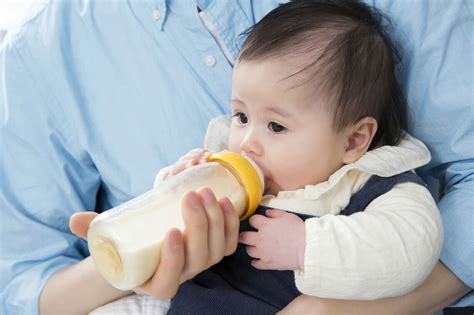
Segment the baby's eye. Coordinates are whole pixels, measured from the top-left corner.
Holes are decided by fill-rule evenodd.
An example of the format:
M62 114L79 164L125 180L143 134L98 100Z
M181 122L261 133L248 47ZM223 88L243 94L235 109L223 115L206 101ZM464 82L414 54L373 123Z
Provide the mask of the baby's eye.
M236 117L238 121L239 124L246 124L248 123L248 119L246 115L244 113L240 112L237 112L233 114L233 117Z
M283 126L275 122L271 122L268 124L268 128L273 132L278 133L283 132L286 128Z

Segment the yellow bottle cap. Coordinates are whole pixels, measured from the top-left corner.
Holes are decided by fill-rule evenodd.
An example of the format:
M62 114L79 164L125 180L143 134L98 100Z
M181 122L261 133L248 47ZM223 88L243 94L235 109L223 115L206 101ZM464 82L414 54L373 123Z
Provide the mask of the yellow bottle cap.
M211 162L214 161L220 163L232 171L232 173L237 175L240 181L247 193L248 197L248 203L247 210L240 216L240 220L244 220L253 214L259 205L263 194L263 178L249 159L237 153L226 151L211 154L207 160Z

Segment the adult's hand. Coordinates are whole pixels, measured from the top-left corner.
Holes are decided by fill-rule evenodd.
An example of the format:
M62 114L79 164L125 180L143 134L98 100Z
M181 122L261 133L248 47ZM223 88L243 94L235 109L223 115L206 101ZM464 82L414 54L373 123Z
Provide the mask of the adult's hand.
M390 315L405 314L421 315L428 314L432 314L448 306L472 290L458 279L451 271L440 262L438 262L433 271L423 283L412 292L402 296L382 299L373 301L359 301L328 299L307 296L303 295L297 298L281 311L279 315L307 313L308 309L315 314L354 314L386 314Z
M182 198L182 212L185 229L183 233L177 229L171 229L167 234L163 242L160 263L153 277L134 291L163 299L168 299L173 297L181 283L192 278L200 272L217 263L225 256L234 253L237 247L239 227L239 221L238 216L233 206L227 198L217 201L211 189L204 188L198 192L189 192ZM97 214L88 212L81 212L72 216L70 222L70 229L77 235L86 239L89 224Z

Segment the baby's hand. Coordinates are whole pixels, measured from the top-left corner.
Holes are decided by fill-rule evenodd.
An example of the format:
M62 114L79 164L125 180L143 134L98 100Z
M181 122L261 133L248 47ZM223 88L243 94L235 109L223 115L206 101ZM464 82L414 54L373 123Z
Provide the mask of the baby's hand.
M169 175L175 175L192 166L206 162L210 154L206 150L202 148L197 148L190 151L179 159L171 168Z
M249 218L249 222L251 226L258 230L257 232L242 232L239 237L239 242L247 245L246 249L249 256L255 258L252 262L252 266L258 269L289 270L303 270L304 266L305 236L305 226L304 221L294 214L286 212L282 210L273 209L266 211L266 216L260 215L255 215Z

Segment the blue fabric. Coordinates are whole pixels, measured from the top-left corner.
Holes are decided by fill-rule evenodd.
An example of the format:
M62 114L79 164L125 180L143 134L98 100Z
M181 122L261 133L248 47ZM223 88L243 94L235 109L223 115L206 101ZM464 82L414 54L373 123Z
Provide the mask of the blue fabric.
M181 285L175 297L172 299L168 315L193 314L275 314L301 294L296 287L292 271L258 270L251 265L252 258L246 253L245 245L239 243L235 253L226 257L219 263ZM405 172L388 178L372 176L362 188L352 196L346 208L341 211L341 215L349 215L363 211L371 201L389 191L397 184L409 182L425 185L423 181L414 172ZM247 231L256 231L250 225L247 219L241 223L240 232ZM256 210L256 214L264 215L268 207L261 206ZM304 220L314 216L294 213Z
M412 127L410 132L426 144L433 155L431 162L420 170L419 174L430 183L429 177L434 177L441 181L445 188L444 195L438 204L444 224L444 243L440 260L451 270L469 287L474 288L474 269L472 265L474 258L474 113L473 105L474 97L474 35L474 2L461 0L448 2L441 0L405 0L401 1L381 0L366 0L367 3L378 8L392 20L394 28L390 35L401 45L405 65L398 73L403 90L407 96L412 116ZM474 292L472 291L457 303L456 306L474 305Z
M48 277L55 271L88 255L86 244L69 233L68 217L76 211L111 208L145 191L152 186L154 174L191 148L201 146L208 119L229 112L231 65L197 16L195 6L183 1L147 0L102 1L58 0L47 3L26 22L0 49L0 180L1 184L0 263L0 314L36 314L40 291ZM433 161L423 169L423 176L435 176L445 181L447 194L440 203L447 236L441 260L469 286L474 287L474 278L470 262L474 260L473 241L473 137L472 100L473 2L454 1L448 5L444 0L404 1L372 0L398 24L393 34L405 48L407 67L399 73L416 119L411 133L426 142L433 153ZM213 22L234 59L243 38L238 36L275 6L276 1L224 1L198 0L198 4ZM205 58L212 55L217 63L207 67ZM160 10L160 20L153 19L153 10ZM474 295L460 302L474 304Z
M158 170L173 163L180 156L195 147L202 147L207 124L212 117L229 113L231 66L197 15L197 7L188 1L58 1L47 2L16 34L12 34L0 52L0 94L1 152L0 178L2 183L1 198L0 287L1 291L0 314L38 314L38 297L45 282L51 274L63 266L77 262L88 255L86 243L71 234L68 227L69 217L76 211L96 209L96 195L99 190L97 208L106 209L124 202L152 187L154 177ZM276 5L271 1L244 1L237 3L201 1L200 6L221 30L231 54L236 57L238 36ZM208 66L204 60L211 55L217 60L214 66ZM162 15L158 21L153 18L153 12L158 9ZM235 20L237 27L231 28Z

